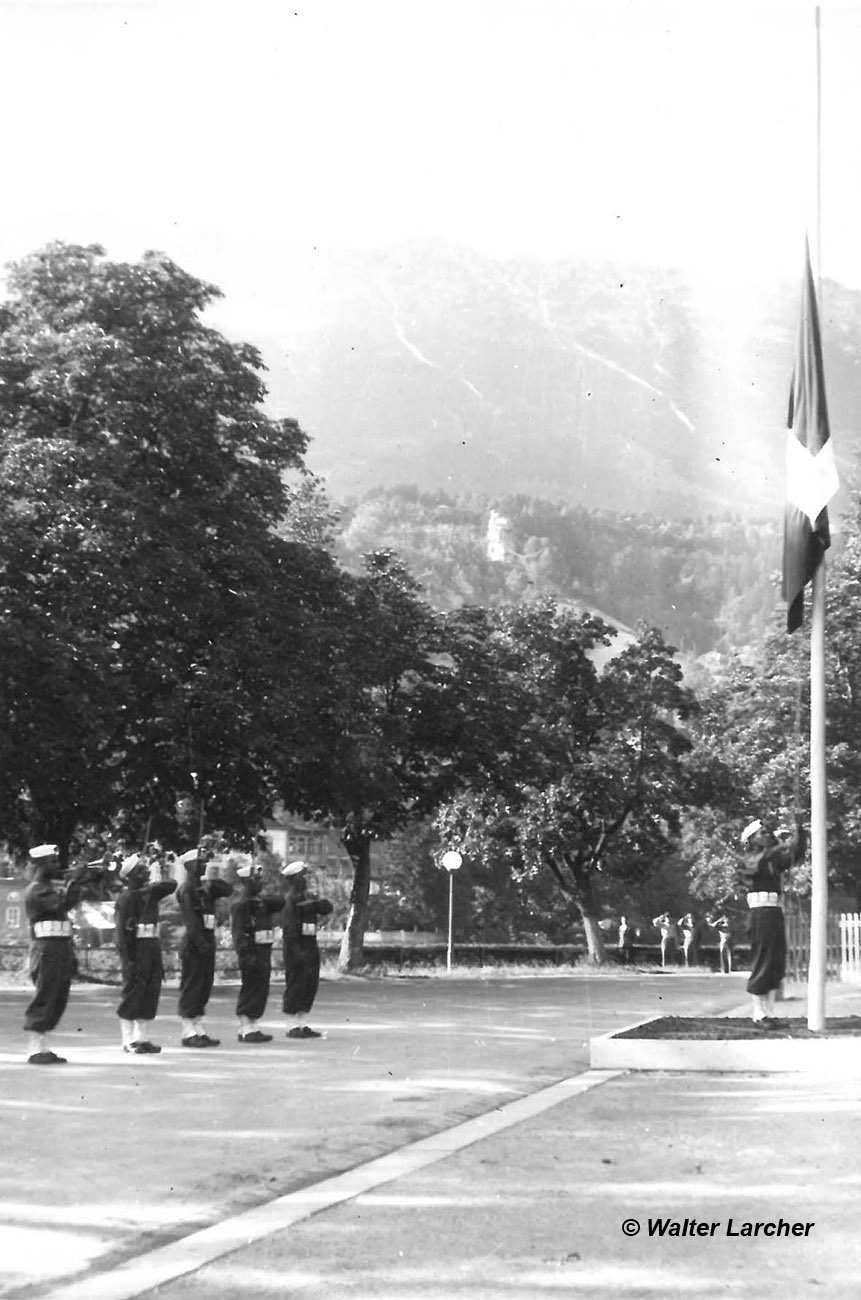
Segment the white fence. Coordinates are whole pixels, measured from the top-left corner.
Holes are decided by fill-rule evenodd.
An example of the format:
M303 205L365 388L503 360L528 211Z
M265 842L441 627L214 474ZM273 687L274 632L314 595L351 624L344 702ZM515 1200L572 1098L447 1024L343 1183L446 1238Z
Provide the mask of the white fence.
M840 980L848 982L861 983L861 913L841 913L839 918L841 951Z

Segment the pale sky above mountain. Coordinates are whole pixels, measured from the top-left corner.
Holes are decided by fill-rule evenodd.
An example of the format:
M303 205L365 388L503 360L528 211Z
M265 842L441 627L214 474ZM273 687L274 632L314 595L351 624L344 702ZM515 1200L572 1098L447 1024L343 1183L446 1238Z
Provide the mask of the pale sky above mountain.
M54 239L102 243L112 257L135 257L148 248L163 249L189 270L219 284L242 319L271 310L279 249L312 260L316 247L380 245L411 237L443 237L490 253L586 257L684 266L711 283L726 282L728 268L752 279L799 273L805 224L815 222L816 164L815 26L813 5L795 3L661 3L633 0L234 0L0 0L0 78L6 190L0 248L3 263ZM822 274L861 288L861 4L822 5Z

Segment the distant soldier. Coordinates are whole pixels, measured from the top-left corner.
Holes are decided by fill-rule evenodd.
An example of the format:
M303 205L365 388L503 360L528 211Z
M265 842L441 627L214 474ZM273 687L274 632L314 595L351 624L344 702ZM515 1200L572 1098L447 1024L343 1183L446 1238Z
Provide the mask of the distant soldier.
M64 881L56 844L41 844L31 849L29 855L34 865L34 877L24 892L24 903L30 931L29 973L35 988L35 995L25 1011L24 1029L30 1036L28 1064L47 1065L66 1063L66 1059L49 1048L49 1035L59 1023L66 1009L72 981L77 966L73 945L73 931L69 913L87 893L87 884L102 874L87 866L78 868Z
M151 879L151 868L146 858L134 853L123 860L119 874L124 887L115 905L115 933L122 974L122 994L116 1013L120 1019L122 1047L125 1052L137 1054L158 1054L162 1048L151 1041L149 1028L157 1015L164 973L159 927L159 904L177 889L176 880L159 880L160 868L153 862L157 879Z
M271 952L274 939L274 918L283 908L283 899L278 896L262 894L262 867L258 864L240 867L236 872L241 883L242 895L231 907L231 929L234 948L238 956L241 984L235 1011L239 1019L239 1042L262 1043L272 1041L272 1035L260 1030L258 1023L265 1013L271 982Z
M621 961L625 964L629 964L632 959L635 934L635 929L629 922L626 916L622 915L619 922L618 945Z
M281 872L287 883L281 918L285 987L283 997L283 1011L292 1022L286 1036L297 1038L316 1038L322 1035L307 1025L306 1018L312 1008L319 987L320 957L317 936L317 918L331 914L333 907L331 901L307 895L307 864L300 859L286 865Z
M688 967L696 963L698 955L697 950L698 926L692 913L688 912L678 919L677 925L681 933L684 964Z
M707 924L717 932L719 948L718 956L719 960L719 970L723 973L731 973L733 966L733 931L732 922L725 912L721 912L718 916L707 916Z
M232 885L219 879L203 879L208 856L200 849L193 849L181 855L179 859L187 874L177 891L177 899L185 930L180 946L180 979L178 1013L181 1020L181 1042L183 1047L204 1048L219 1045L219 1041L206 1034L203 1020L214 982L216 947L216 902L232 893Z
M667 911L653 919L652 925L659 930L660 936L661 966L666 968L671 956L675 956L675 949L677 934L676 926Z

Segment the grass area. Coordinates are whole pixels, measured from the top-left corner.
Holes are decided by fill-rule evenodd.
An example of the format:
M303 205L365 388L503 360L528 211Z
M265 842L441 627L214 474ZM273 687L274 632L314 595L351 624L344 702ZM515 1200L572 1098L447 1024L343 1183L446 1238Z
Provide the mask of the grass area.
M767 1028L755 1025L750 1019L735 1017L662 1017L631 1029L620 1032L613 1037L623 1039L689 1041L729 1041L775 1039L804 1039L828 1037L861 1037L861 1016L828 1017L824 1031L810 1031L806 1021L800 1018L780 1017Z

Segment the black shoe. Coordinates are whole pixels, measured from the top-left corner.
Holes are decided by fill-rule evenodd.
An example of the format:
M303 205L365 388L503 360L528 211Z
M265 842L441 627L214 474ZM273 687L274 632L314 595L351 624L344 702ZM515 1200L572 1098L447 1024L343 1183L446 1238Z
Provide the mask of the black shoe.
M192 1035L182 1039L180 1044L184 1047L193 1048L201 1048L207 1045L203 1040L202 1035Z
M148 1040L142 1040L136 1045L136 1049L139 1053L146 1054L157 1054L161 1053L162 1049L160 1045L155 1044Z
M314 1030L308 1026L303 1026L301 1029L301 1036L305 1038L319 1038L323 1035L318 1031Z
M199 1045L203 1047L211 1047L220 1045L220 1040L214 1039L205 1033L199 1036L200 1041Z
M239 1042L254 1043L263 1043L272 1041L273 1036L258 1030L254 1030L247 1033L238 1035Z
M123 1045L123 1053L142 1054L147 1050L142 1042L136 1041Z
M52 1051L48 1050L39 1052L31 1055L28 1059L28 1064L41 1065L46 1065L63 1064L67 1063L66 1059L59 1056Z
M304 1027L294 1027L286 1031L286 1036L293 1038L305 1038Z

